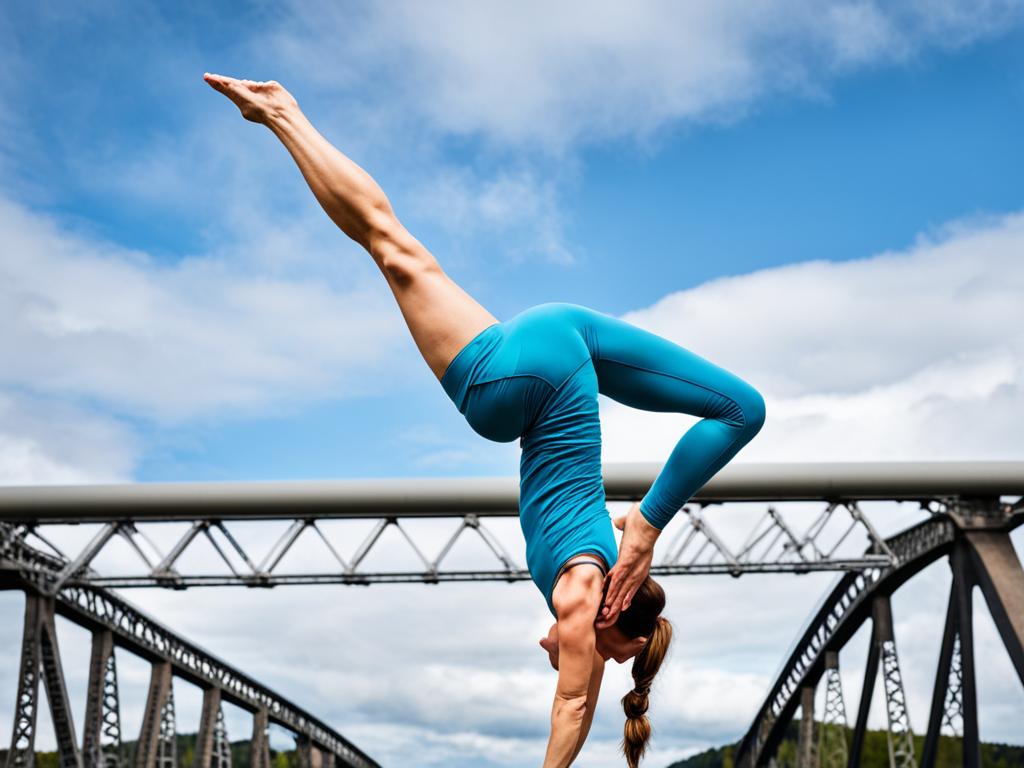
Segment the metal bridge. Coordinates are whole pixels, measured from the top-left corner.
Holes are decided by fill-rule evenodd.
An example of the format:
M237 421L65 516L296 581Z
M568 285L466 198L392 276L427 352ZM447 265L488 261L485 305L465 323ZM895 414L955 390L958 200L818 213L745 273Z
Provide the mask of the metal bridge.
M522 541L502 536L501 519L518 515L518 490L515 478L467 478L238 483L194 483L0 488L0 588L25 590L26 609L16 716L7 766L32 765L40 672L47 689L62 766L117 766L120 738L115 645L152 662L152 679L134 763L139 768L174 765L173 675L195 683L205 690L196 767L231 765L219 702L229 700L253 713L253 766L268 766L267 723L275 722L294 732L306 765L375 766L375 762L323 723L141 613L109 588L235 586L265 588L279 585L521 580L530 575L511 553ZM980 586L1014 667L1024 685L1024 575L1008 534L1024 520L1024 462L858 462L729 465L704 486L676 516L658 545L663 557L651 568L653 575L834 571L846 573L818 610L740 744L736 763L746 766L769 765L798 706L802 709L798 764L858 766L870 704L881 661L892 765L933 765L939 730L962 737L965 765L980 764L971 620L973 586ZM915 756L892 624L889 595L913 575L942 556L948 558L954 579L923 753ZM71 720L54 627L55 612L93 631L93 644L85 725L80 749ZM872 620L872 643L856 723L850 732L838 669L840 650L867 618ZM639 500L658 474L658 464L606 465L605 490L609 502ZM391 528L405 541L414 566L372 569L367 558ZM892 501L914 505L923 521L888 538L878 533ZM328 556L327 565L289 571L287 556L301 541L315 541ZM452 548L465 537L477 539L489 562L457 569ZM95 568L116 541L133 556L112 575ZM824 720L814 722L814 692L823 677L827 687ZM198 542L209 544L220 563L194 556ZM266 526L245 546L238 527ZM92 526L92 536L67 536L68 527ZM709 517L706 509L727 504Z

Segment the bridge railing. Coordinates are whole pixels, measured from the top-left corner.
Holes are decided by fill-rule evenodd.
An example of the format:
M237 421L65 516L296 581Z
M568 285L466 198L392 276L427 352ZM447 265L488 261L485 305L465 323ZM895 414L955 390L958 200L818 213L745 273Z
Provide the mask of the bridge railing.
M175 588L217 585L267 587L285 584L522 580L530 577L523 562L511 553L519 547L518 534L502 537L498 520L518 515L518 487L514 478L400 478L392 479L237 483L188 483L0 488L0 546L28 571L33 563L15 558L19 541L62 559L64 566L42 587L51 594L66 584L118 587L159 586ZM727 467L704 486L677 515L659 545L664 554L651 570L655 575L863 570L894 565L894 556L863 507L867 501L912 501L928 512L941 508L950 497L1024 492L1024 462L859 462L734 464ZM660 469L654 464L621 464L605 466L606 499L610 502L640 499ZM763 507L737 542L729 543L721 531L730 524L719 515L706 515L709 506L731 503ZM414 565L384 569L370 564L389 530L399 534ZM316 540L327 561L315 569L287 570L286 557L300 541ZM98 557L112 548L112 542L126 543L134 561L115 575L94 569ZM483 566L457 569L451 552L465 537L476 538L487 559ZM91 540L59 546L51 532L69 523L93 523L99 526ZM189 569L187 555L201 545L213 548L218 571ZM256 522L287 522L285 529L253 537L257 543L244 544L238 529ZM780 502L818 504L813 514L802 519L780 508ZM170 522L186 526L171 538L156 533ZM428 531L420 524L428 519L437 527ZM339 520L353 525L339 532Z
M257 586L298 583L363 584L394 581L517 580L529 578L490 525L518 515L517 485L511 478L401 479L258 483L194 483L0 488L0 582L28 593L18 701L27 706L17 719L8 765L23 765L20 755L30 754L39 680L46 682L64 765L78 765L62 679L52 622L57 611L94 630L93 669L82 756L96 755L107 713L97 706L111 680L114 643L149 658L155 665L141 738L147 767L170 747L160 735L173 730L173 674L204 685L203 761L223 752L221 697L254 711L254 764L264 765L266 723L275 720L301 734L305 744L346 765L374 766L373 762L329 728L146 617L104 588L114 585L182 588L212 584ZM981 587L1015 668L1024 681L1024 575L1007 533L1024 520L1024 494L1024 462L860 462L730 465L702 488L667 528L655 574L845 571L846 575L807 626L742 743L737 763L754 766L768 763L797 707L804 706L800 746L801 764L857 760L878 666L884 673L892 764L916 765L888 598L907 578L936 557L949 556L953 583L923 762L934 761L938 731L958 707L968 766L977 754L977 720L970 624L972 588ZM852 742L847 745L838 671L839 652L852 633L869 617L873 627L872 651ZM609 503L640 499L656 477L658 465L636 464L605 467L605 492ZM366 558L393 526L419 558L417 567L401 570L371 570ZM924 520L906 531L887 538L865 510L873 502L915 503ZM318 538L334 558L333 564L318 571L285 574L279 565L303 535ZM448 557L463 535L478 536L494 559L493 567L457 570ZM114 541L126 542L142 567L135 573L103 575L93 565ZM228 567L228 574L187 572L183 555L204 539ZM724 505L764 506L735 542L722 532L736 523L708 507ZM266 548L258 553L237 534L235 525L287 522L279 536L255 536ZM828 680L827 723L814 747L813 691L822 675ZM52 536L61 526L84 523L96 528L92 537L70 548ZM364 535L342 547L325 529L338 520L363 524ZM162 548L148 530L173 523L185 529ZM448 532L427 536L413 525L425 520L449 525ZM789 508L794 502L817 508L799 524ZM436 545L429 557L425 540Z

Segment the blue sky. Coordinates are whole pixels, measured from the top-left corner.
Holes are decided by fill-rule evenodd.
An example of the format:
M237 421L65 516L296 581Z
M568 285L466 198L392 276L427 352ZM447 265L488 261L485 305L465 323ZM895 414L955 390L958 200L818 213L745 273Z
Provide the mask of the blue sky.
M377 177L402 219L457 280L500 319L543 301L574 301L643 324L741 374L766 393L770 423L740 459L1020 458L1021 352L1024 214L1024 7L1015 2L810 2L605 5L353 3L137 4L112 1L81 6L16 3L1 20L0 225L8 236L0 261L0 318L7 329L0 352L0 476L5 483L264 479L516 473L518 448L484 442L470 430L416 354L392 299L368 257L332 226L269 131L247 122L200 78L205 70L284 83L322 132ZM663 460L684 422L638 414L602 402L606 460ZM787 637L719 670L753 692L784 651ZM739 703L711 726L698 718L672 754L736 734L749 716ZM225 656L244 651L240 635L219 646ZM993 733L1009 739L1008 721L992 715ZM393 729L429 727L396 715ZM227 600L214 590L190 600Z
M725 113L662 121L645 136L615 135L573 141L553 152L524 139L501 142L475 131L438 133L404 127L407 146L364 146L354 153L380 180L408 225L479 299L501 318L541 301L566 299L618 315L713 278L809 259L846 260L908 246L919 233L963 217L1021 208L1019 127L1024 101L1021 73L1024 32L1008 23L981 43L951 50L925 46L897 66L870 63L856 73L730 106ZM204 69L286 81L329 138L345 131L327 116L374 99L373 80L332 85L329 62L311 86L290 57L279 63L259 44L286 12L274 6L129 8L99 4L94 11L40 9L21 3L7 22L19 56L11 68L19 132L7 138L6 188L12 198L87 236L148 253L156 264L175 262L229 244L235 233L219 220L218 209L236 189L217 189L217 177L188 164L204 161L202 146L182 160L170 189L161 189L162 176L146 179L154 151L166 163L181 132L203 133L203 121L230 111L199 79ZM281 398L274 408L237 418L214 411L178 424L155 424L144 409L126 413L110 400L96 406L129 423L144 445L131 473L137 480L352 476L448 473L452 468L410 465L420 448L394 444L395 427L420 424L450 435L462 428L425 370L407 384L400 402L386 392L332 402L328 392L317 398ZM538 235L528 217L513 213L491 225L462 220L439 226L429 207L407 202L407 183L429 198L432 174L439 168L480 178L522 173L551 233ZM286 220L318 210L286 156L260 128L239 122L217 140L236 143L241 162L269 166L275 189L260 189L260 212ZM479 446L483 460L457 469L465 474L514 470L507 453ZM311 225L323 241L332 235L327 218ZM362 257L339 243L339 259Z

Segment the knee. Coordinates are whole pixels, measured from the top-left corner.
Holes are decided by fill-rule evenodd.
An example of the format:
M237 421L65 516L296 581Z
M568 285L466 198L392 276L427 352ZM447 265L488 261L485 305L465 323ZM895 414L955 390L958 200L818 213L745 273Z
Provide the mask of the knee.
M748 385L738 401L741 409L744 427L752 437L760 430L766 420L766 406L764 398L759 391Z
M368 237L368 250L385 277L398 284L406 285L426 273L441 269L436 260L423 245L396 221L383 224L372 231Z

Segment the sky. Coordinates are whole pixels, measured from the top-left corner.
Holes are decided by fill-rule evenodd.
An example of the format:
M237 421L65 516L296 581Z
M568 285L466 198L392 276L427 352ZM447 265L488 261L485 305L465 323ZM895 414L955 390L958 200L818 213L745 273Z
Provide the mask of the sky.
M1024 3L949 0L581 3L404 2L128 3L113 0L86 4L14 2L0 21L0 341L0 484L515 475L519 445L488 443L471 431L419 357L390 293L370 259L323 215L282 147L201 81L204 71L282 82L323 134L378 179L401 219L456 281L501 320L542 301L575 301L650 329L740 375L765 394L768 422L735 461L1024 459L1018 429L1024 406L1024 148ZM131 601L325 719L385 765L522 766L541 763L554 676L537 644L551 618L533 585L517 584L131 592ZM653 692L650 765L660 765L743 734L807 615L834 577L674 577L665 584L678 639ZM893 596L912 724L923 730L949 578L938 563ZM982 738L1021 744L1024 701L985 608L976 610ZM634 411L601 397L605 461L663 461L692 417ZM621 696L629 686L625 667L609 671L582 765L620 766ZM9 732L22 598L0 592L4 657L0 677L0 733ZM87 651L82 630L60 623L66 668L81 723ZM141 661L121 658L125 728L137 729L147 673ZM849 713L854 711L866 639L862 631L842 655ZM179 729L198 722L199 693L178 681ZM891 533L919 517L889 509L880 525ZM231 737L248 735L248 718L229 707Z

